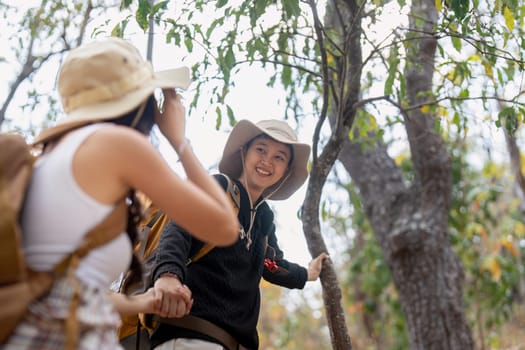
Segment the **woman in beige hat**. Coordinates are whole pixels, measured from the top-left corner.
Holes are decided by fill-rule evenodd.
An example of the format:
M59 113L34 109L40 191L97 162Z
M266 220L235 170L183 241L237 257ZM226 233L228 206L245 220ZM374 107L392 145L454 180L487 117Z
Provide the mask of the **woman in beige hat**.
M313 259L307 268L286 260L278 245L273 212L266 200L285 200L301 186L308 176L307 165L310 149L308 145L298 141L293 129L284 121L274 120L264 120L254 123L242 119L234 127L227 141L218 169L234 181L240 193L240 206L238 216L240 229L237 241L231 246L214 248L198 261L187 266L185 261L204 244L190 235L181 226L171 222L163 232L157 251L157 264L153 272L156 290L167 291L180 287L184 283L192 292L194 303L189 303L179 296L172 297L166 293L161 306L161 313L183 318L163 319L151 336L152 346L157 350L185 350L189 349L224 350L257 349L259 345L257 328L260 306L260 294L259 289L261 277L271 283L290 288L303 288L306 282L316 280L321 272L322 262L329 257L324 253ZM226 189L226 178L218 176L221 185Z
M119 349L115 331L120 320L119 313L158 312L163 294L151 290L142 295L128 298L123 295L108 296L109 284L130 267L137 273L140 265L133 256L132 247L137 233L135 225L140 221L140 208L133 191L141 191L173 218L200 239L220 245L230 244L236 239L238 223L230 203L223 190L201 165L185 137L185 110L175 88L186 89L190 82L188 68L183 68L155 73L148 62L144 61L137 49L124 40L108 38L84 45L69 52L58 74L58 86L65 115L55 126L43 131L34 142L43 145L43 153L36 162L22 217L23 243L29 268L40 271L50 270L68 253L75 249L86 233L109 214L117 204L125 199L130 207L127 223L121 218L122 233L108 243L92 251L80 261L74 273L75 278L64 277L57 280L49 293L31 304L28 312L2 349L64 349L66 338L74 328L66 330L64 326L72 297L80 291L79 305L75 314L78 328L73 335L78 336L75 349ZM155 148L148 141L148 134L155 123L176 151L187 175L186 181L172 171ZM164 100L162 111L158 109L153 93L156 88L163 89ZM191 303L191 292L183 287L176 291L186 302ZM201 212L206 212L206 220L202 220Z

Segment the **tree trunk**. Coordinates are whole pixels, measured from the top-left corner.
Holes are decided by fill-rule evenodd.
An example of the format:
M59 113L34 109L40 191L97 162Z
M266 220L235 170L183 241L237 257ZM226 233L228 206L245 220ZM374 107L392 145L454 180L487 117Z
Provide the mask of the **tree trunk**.
M410 21L411 34L407 43L407 59L405 73L408 108L402 111L414 167L413 182L409 184L388 154L385 144L378 144L374 149L346 141L339 158L359 188L366 214L381 246L392 275L406 319L411 349L431 350L462 349L474 349L474 344L470 329L465 318L462 299L463 269L449 242L448 222L451 188L451 177L450 160L445 144L434 128L434 117L421 109L425 102L430 100L434 67L436 40L433 34L437 16L433 0L418 0L412 2Z
M338 4L329 3L328 8L332 13L342 11L352 19L347 23L341 23L341 17L337 17L338 25L345 34L340 35L344 40L341 46L346 53L337 76L350 76L352 83L347 87L344 80L337 91L333 91L333 75L328 71L327 54L324 45L325 31L318 16L315 1L310 0L309 3L313 13L318 44L321 54L323 81L323 106L313 139L313 160L304 203L302 210L303 229L309 250L312 256L316 257L319 253L328 251L322 237L319 220L320 200L322 189L327 177L334 165L350 130L355 116L354 104L358 99L360 88L360 72L362 64L361 50L359 43L361 35L359 8L355 0L351 0ZM325 263L320 277L323 291L323 298L333 349L342 350L352 350L351 341L346 324L345 315L342 305L342 295L337 276L331 264ZM319 132L326 119L330 96L330 90L341 97L337 99L340 113L332 117L331 136L323 148L321 154L317 152L319 141ZM336 11L331 6L342 7ZM349 91L346 95L342 91ZM355 49L350 52L349 48Z

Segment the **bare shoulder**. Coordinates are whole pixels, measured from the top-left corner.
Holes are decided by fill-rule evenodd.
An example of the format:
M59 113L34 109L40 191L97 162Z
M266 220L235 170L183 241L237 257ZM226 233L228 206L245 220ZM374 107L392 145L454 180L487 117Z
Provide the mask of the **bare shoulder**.
M124 157L128 154L138 156L144 153L146 154L150 154L155 151L153 147L150 143L147 136L129 127L119 125L109 124L105 127L101 128L92 134L88 139L85 146L93 150L98 152L100 156L112 157L113 156Z
M123 169L128 162L136 162L140 163L156 157L156 151L149 141L147 136L129 127L109 124L99 129L89 136L82 146L78 153L82 157L88 162L94 159L101 165L117 169Z
M161 162L154 148L149 142L147 136L140 133L129 127L109 124L97 130L89 136L77 151L74 160L73 169L76 181L89 194L100 201L107 203L112 203L135 185L132 180L139 176L144 167L150 167Z
M105 142L112 143L118 142L121 143L127 143L131 144L138 143L140 144L149 143L146 135L142 134L135 130L129 127L125 126L112 124L108 124L107 126L99 129L91 136L94 141L105 143Z

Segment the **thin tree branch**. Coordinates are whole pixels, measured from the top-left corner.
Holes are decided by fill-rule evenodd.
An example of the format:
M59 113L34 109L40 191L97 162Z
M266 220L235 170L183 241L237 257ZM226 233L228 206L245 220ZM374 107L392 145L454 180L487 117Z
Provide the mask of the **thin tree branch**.
M362 108L366 105L370 103L382 100L388 102L400 110L400 112L404 114L412 110L424 107L425 106L437 105L444 101L452 101L485 100L494 100L500 102L505 102L517 104L521 106L525 107L525 103L518 102L514 99L509 99L503 98L496 96L482 96L459 98L461 97L445 97L431 101L426 101L426 102L413 105L406 107L401 106L400 104L393 100L392 100L390 96L384 95L386 96L379 96L363 99L353 105L353 108L357 109Z
M323 92L323 102L320 115L315 127L313 139L313 148L312 152L313 156L313 162L316 163L318 156L318 146L320 131L326 119L328 107L329 95L329 75L327 59L327 54L325 50L322 26L318 13L316 4L314 0L310 0L309 3L314 21L314 26L317 38L316 39L319 47L319 51L321 54L321 64Z

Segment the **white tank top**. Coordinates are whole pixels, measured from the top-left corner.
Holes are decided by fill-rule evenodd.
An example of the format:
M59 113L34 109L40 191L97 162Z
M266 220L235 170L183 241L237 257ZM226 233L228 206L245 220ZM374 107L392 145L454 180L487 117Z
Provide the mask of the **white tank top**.
M98 202L82 190L75 181L72 168L73 157L81 143L95 131L107 125L101 124L94 124L71 132L50 152L37 160L26 199L22 219L23 240L27 262L30 268L40 271L50 270L68 253L75 249L85 234L93 227L104 219L112 210L113 206ZM77 272L79 280L88 285L107 289L121 272L125 272L129 266L132 254L131 242L124 231L115 239L91 252L81 260Z

